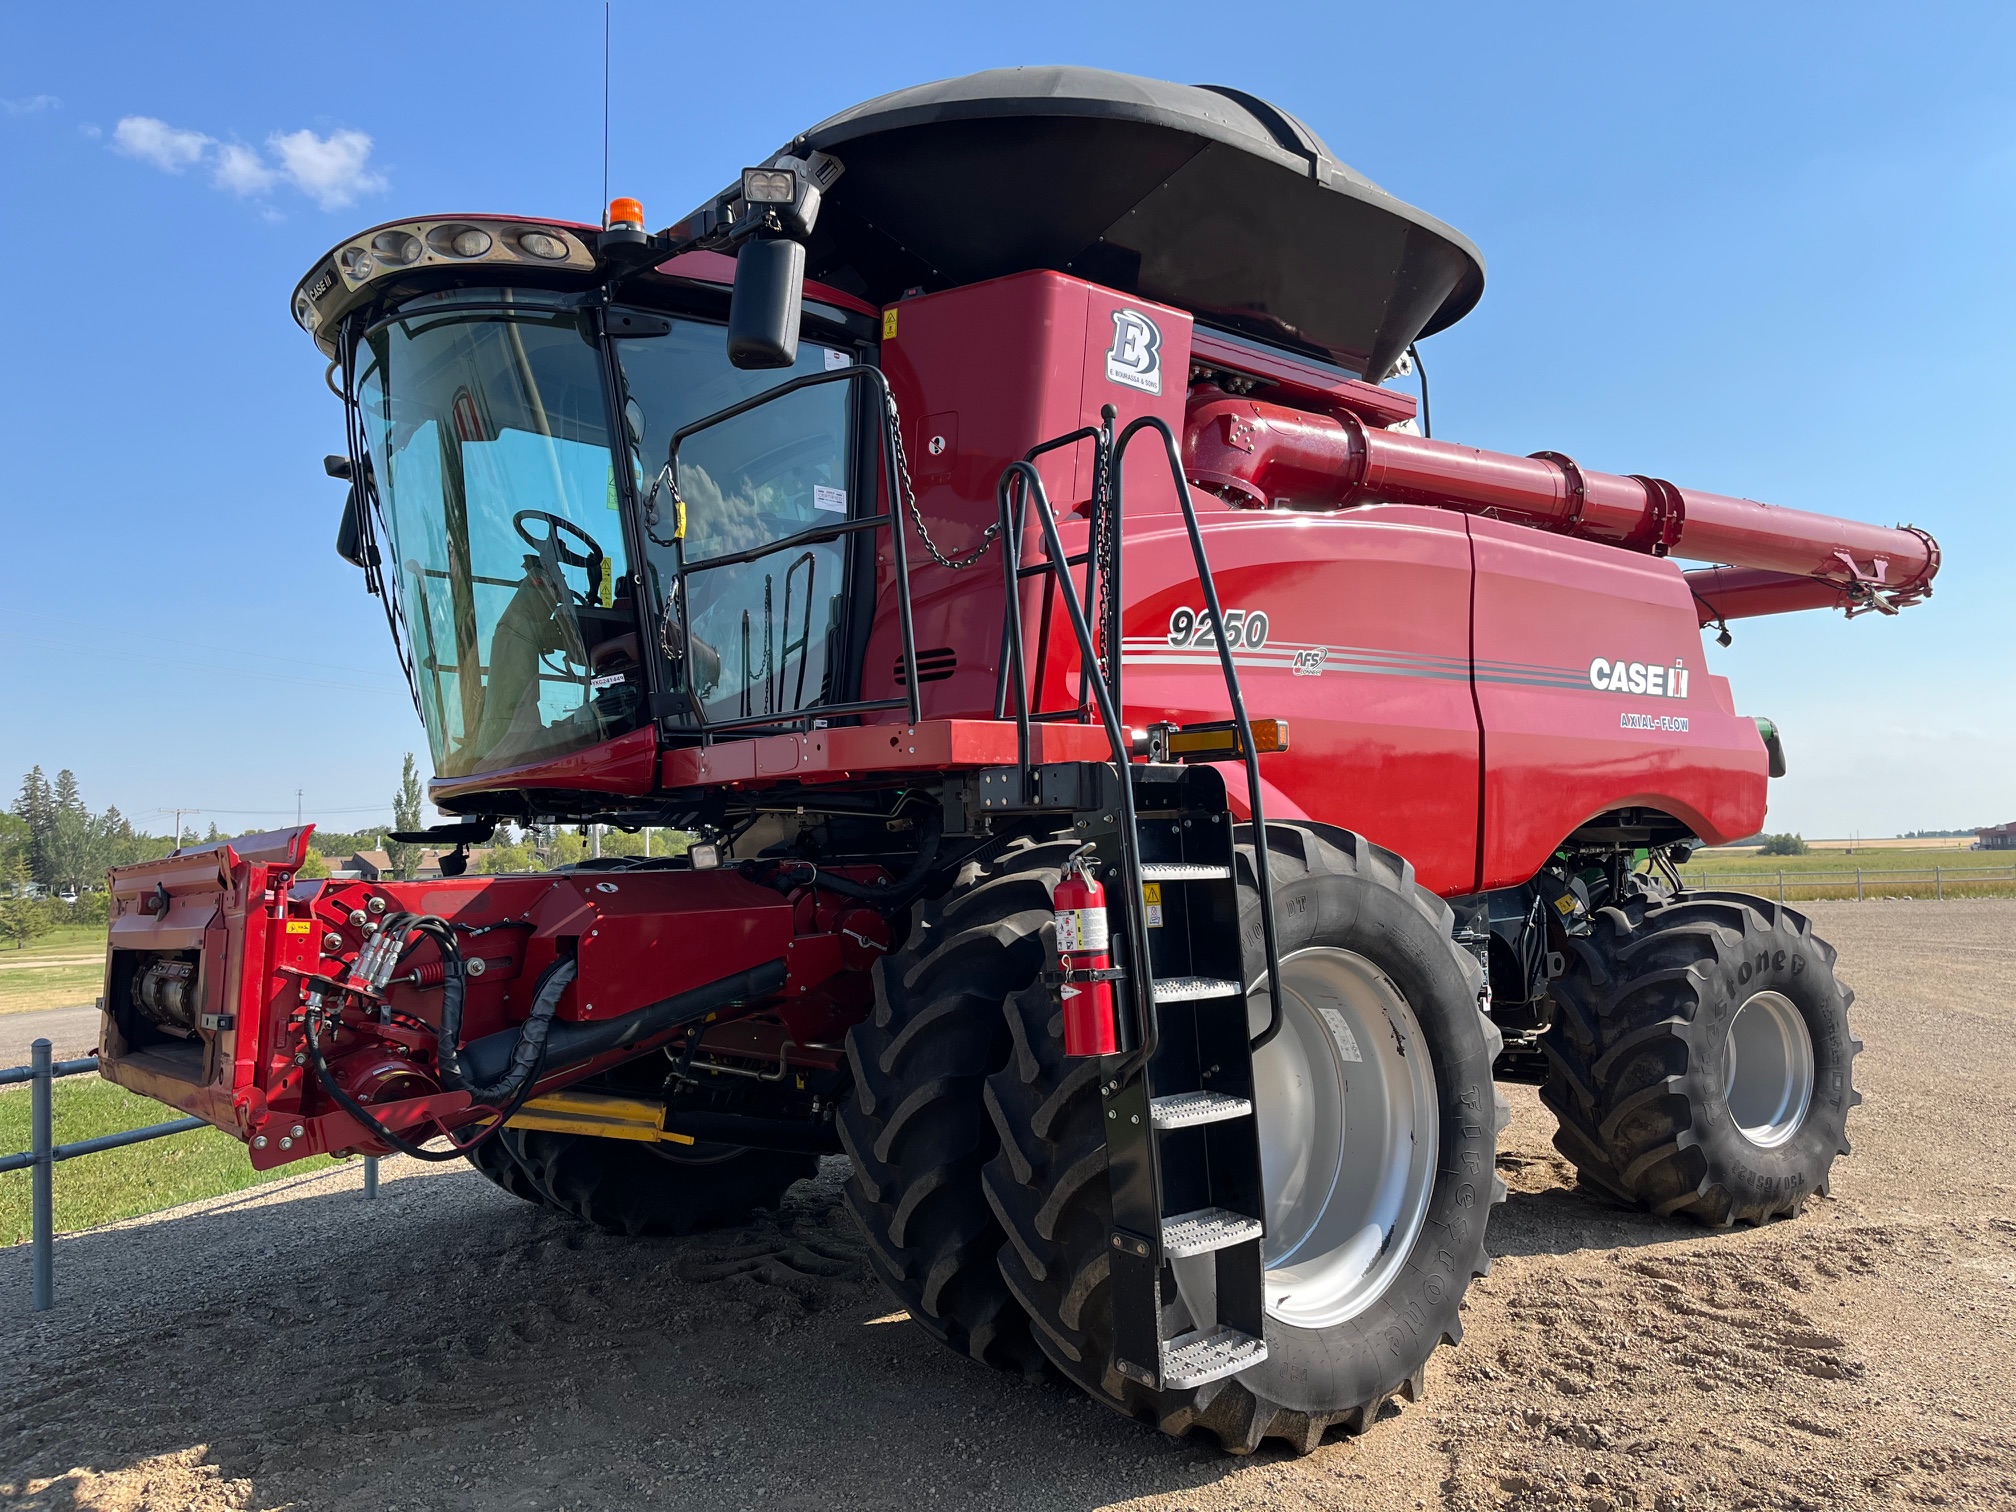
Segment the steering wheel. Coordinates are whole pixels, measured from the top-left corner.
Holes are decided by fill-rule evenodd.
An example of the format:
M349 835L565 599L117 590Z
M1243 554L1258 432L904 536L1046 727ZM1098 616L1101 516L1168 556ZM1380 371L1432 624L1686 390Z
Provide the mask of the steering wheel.
M513 526L522 539L546 558L565 565L585 569L595 566L606 557L597 541L580 527L569 520L546 511L521 509L513 517ZM564 536L580 542L584 550L577 554L561 543ZM527 525L530 521L542 522L548 527L544 535L534 535Z

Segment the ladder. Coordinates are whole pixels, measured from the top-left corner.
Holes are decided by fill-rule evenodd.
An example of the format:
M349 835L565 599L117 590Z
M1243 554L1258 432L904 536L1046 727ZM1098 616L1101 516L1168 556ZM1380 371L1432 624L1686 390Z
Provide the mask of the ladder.
M1251 1055L1280 1029L1279 966L1254 732L1224 636L1217 647L1233 717L1180 761L1169 761L1166 731L1139 752L1120 718L1120 534L1123 459L1129 440L1147 428L1159 431L1187 525L1206 609L1222 624L1221 608L1173 434L1157 417L1140 418L1114 437L1115 409L1107 406L1100 425L1043 445L1005 471L998 488L1006 586L1004 682L1015 697L1022 806L1071 809L1075 834L1096 848L1114 930L1123 1049L1099 1064L1113 1220L1109 1252L1116 1370L1155 1391L1191 1389L1248 1369L1264 1359L1264 1197ZM1075 773L1029 765L1029 691L1022 663L1018 550L1024 509L1034 509L1047 559L1034 568L1052 575L1079 649L1082 677L1114 752L1111 764L1078 764ZM1233 823L1221 774L1201 761L1241 759L1247 778L1271 1017L1260 1036L1251 1033L1242 956ZM1086 557L1068 559L1033 457L1061 443L1091 439L1101 452ZM1103 671L1070 567L1085 563L1088 599L1099 570L1101 513L1110 510L1104 635L1111 662Z

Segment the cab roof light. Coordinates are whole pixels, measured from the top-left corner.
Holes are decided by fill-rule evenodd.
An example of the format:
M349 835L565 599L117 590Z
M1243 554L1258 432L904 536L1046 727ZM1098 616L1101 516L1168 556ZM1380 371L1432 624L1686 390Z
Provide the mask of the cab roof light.
M640 200L628 197L618 197L609 201L606 223L608 229L622 228L636 230L643 230L644 214Z
M741 177L743 198L750 204L793 204L797 198L796 174L790 168L744 168Z

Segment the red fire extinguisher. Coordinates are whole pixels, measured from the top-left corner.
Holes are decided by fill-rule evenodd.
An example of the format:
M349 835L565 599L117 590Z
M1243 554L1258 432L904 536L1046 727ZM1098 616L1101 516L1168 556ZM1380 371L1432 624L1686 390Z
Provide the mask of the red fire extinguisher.
M1110 937L1105 890L1096 877L1089 847L1071 858L1052 895L1060 970L1058 982L1062 1004L1065 1053L1071 1056L1111 1055L1120 1049L1111 976Z

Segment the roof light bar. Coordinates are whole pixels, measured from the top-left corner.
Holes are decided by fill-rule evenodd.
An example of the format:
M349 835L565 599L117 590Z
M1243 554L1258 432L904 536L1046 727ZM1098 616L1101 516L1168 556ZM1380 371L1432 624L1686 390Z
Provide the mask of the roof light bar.
M368 297L372 289L395 278L429 268L489 266L502 270L514 266L591 273L597 264L594 248L576 228L484 218L421 219L371 228L335 249L298 285L291 305L295 320L332 355L335 342L322 333Z

